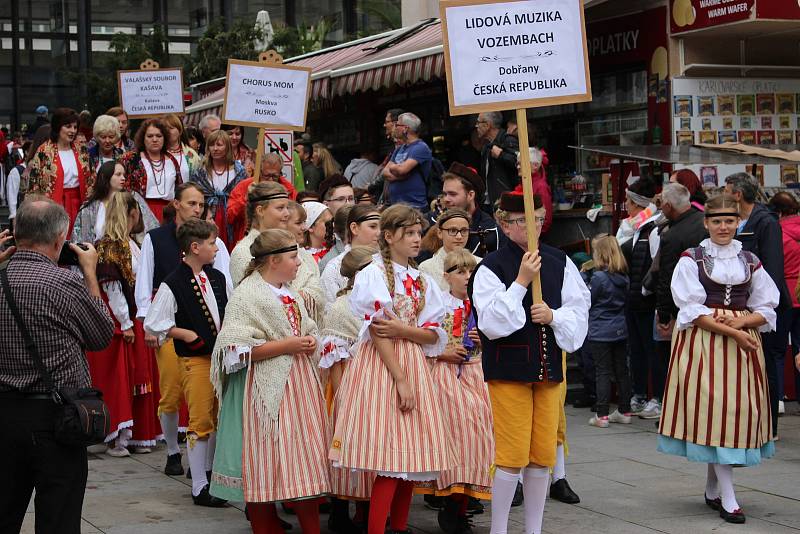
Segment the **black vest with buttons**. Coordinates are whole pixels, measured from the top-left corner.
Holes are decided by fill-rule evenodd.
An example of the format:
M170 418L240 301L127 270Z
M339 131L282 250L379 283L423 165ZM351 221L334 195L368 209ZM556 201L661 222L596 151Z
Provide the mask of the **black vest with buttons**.
M176 237L177 227L174 222L154 229L149 232L151 242L153 249L153 293L157 292L160 285L166 278L171 273L175 270L176 266L182 263L182 254Z
M481 317L477 314L478 332L482 342L482 361L485 380L503 380L519 382L561 382L563 377L561 348L557 346L552 328L548 325L534 324L530 319L530 309L532 305L532 292L529 286L522 303L527 319L524 327L506 337L493 340L488 339L481 330ZM540 243L542 262L540 274L544 302L552 309L561 308L561 290L564 279L564 271L567 259L564 252ZM524 251L509 239L500 249L486 256L480 265L491 270L507 288L516 280ZM468 288L469 296L472 301L473 275Z
M185 263L181 262L179 267L166 277L164 282L171 290L177 303L177 312L175 316L176 327L194 331L199 336L197 340L191 344L175 339L174 344L176 353L181 357L200 356L209 356L213 349L217 335L217 329L212 316L207 306L200 287L190 266ZM216 300L221 325L224 318L224 312L227 302L226 281L224 275L219 271L208 265L203 269L207 277Z

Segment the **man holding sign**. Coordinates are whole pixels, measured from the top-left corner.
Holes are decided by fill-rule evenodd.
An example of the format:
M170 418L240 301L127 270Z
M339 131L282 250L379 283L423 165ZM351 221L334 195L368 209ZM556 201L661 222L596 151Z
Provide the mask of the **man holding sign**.
M525 533L540 533L546 495L549 484L549 469L556 464L557 435L562 399L561 383L565 378L561 351L573 352L581 347L586 336L591 296L577 269L561 250L541 244L538 250L529 251L523 194L508 192L502 195L496 217L509 241L484 259L475 272L469 286L469 295L477 316L477 325L483 348L483 368L489 391L494 423L496 473L493 484L491 534L506 534L511 504L522 469L525 501ZM543 302L535 304L530 284L537 274L542 278ZM539 197L534 197L536 232L540 231L546 216Z

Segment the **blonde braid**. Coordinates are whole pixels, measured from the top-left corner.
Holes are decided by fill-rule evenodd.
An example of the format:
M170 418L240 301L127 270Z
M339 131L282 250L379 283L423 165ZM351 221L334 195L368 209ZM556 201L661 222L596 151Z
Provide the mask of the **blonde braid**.
M425 305L426 284L425 280L424 275L420 272L417 279L419 287L419 298L417 302L416 313L418 318ZM410 258L409 261L409 266L418 269L416 261Z
M382 236L379 241L381 256L383 260L385 268L390 297L393 301L395 293L395 279L390 250L388 245Z

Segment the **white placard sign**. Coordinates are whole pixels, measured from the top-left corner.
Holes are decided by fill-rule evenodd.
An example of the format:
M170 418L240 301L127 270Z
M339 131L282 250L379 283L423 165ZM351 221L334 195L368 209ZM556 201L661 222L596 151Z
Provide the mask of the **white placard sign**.
M441 0L440 7L445 43L445 56L450 110L453 115L590 101L591 94L582 0Z
M270 65L247 61L229 60L222 119L224 123L263 128L283 128L293 130L304 130L310 83L310 75L311 69L278 64Z
M118 88L121 106L130 118L141 118L158 116L170 113L184 114L182 68L164 68L164 69L142 70L126 70L118 71Z

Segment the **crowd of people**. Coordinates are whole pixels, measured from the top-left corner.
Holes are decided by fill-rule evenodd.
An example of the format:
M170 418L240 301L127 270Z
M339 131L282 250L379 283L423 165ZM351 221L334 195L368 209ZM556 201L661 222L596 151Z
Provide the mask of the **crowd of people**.
M760 205L758 181L744 172L727 177L725 189L708 198L691 170L678 170L663 187L645 177L628 184L625 217L616 235L595 237L591 257L567 254L544 243L528 251L528 231L544 236L553 223L545 151L531 146L532 177L520 177L518 141L500 113L480 113L475 130L484 145L475 162L454 162L445 171L420 136L421 122L415 114L392 108L385 116L385 134L394 147L380 164L368 150L342 168L324 144L298 139L293 177L283 177L283 160L273 153L258 159L245 142L245 131L210 114L193 130L174 115L144 120L131 138L125 111L115 107L94 120L89 138L79 113L61 107L42 120L9 172L5 190L14 231L0 233L2 274L8 278L0 304L0 327L8 336L8 351L0 357L0 422L17 430L0 452L12 498L0 498L0 531L18 531L35 487L38 532L78 532L87 472L87 449L59 445L57 434L39 446L55 418L50 388L29 356L23 329L29 331L58 387L95 387L102 390L111 421L105 452L114 458L149 453L163 441L167 450L166 475L190 475L193 504L212 508L243 501L254 533L281 532L288 528L278 511L295 513L304 533L320 532L320 508L326 508L334 532L407 533L411 496L421 492L447 534L472 532L471 517L491 498L491 533L507 533L510 508L524 501L525 533L541 533L546 495L569 504L581 500L566 481L566 353L577 354L585 375L585 397L578 403L593 408L589 425L630 424L634 416L658 421L658 450L708 464L705 503L730 523L746 521L733 489L732 465L754 465L773 454L783 396L783 357L800 324L795 287L800 269L798 201L785 192ZM533 180L535 221L526 221L521 179ZM533 281L541 286L542 302L534 301ZM12 297L22 313L16 320Z

